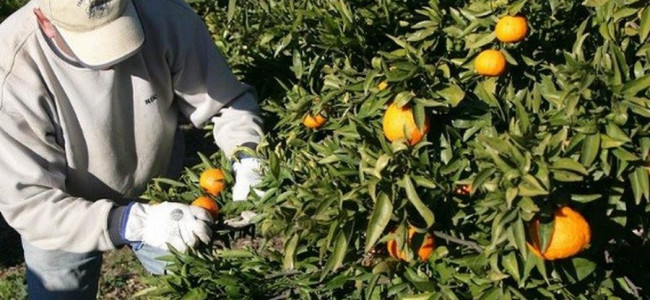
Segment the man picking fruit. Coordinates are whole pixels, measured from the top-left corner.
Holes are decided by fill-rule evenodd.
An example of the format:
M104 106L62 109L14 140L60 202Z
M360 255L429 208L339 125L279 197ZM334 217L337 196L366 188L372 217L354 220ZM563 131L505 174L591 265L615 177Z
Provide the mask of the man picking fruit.
M33 0L0 24L0 142L4 147L0 159L0 211L10 225L21 234L27 268L28 291L31 299L95 299L103 252L129 244L148 270L157 274L164 273L164 263L155 258L168 253L167 244L181 251L210 241L212 216L200 207L168 202L152 206L134 201L145 189L152 178L172 174L182 160L182 139L177 128L179 117L185 117L198 128L212 121L214 141L230 157L235 157L234 149L241 146L255 148L262 134L258 104L252 89L235 78L213 42L202 21L183 0ZM259 182L259 161L246 156L234 164L237 195L234 200L244 200L250 188Z

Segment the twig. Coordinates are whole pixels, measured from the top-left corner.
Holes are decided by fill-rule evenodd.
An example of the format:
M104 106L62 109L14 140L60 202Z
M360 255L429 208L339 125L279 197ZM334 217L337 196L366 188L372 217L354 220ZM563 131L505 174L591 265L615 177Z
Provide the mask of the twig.
M281 277L289 276L293 276L301 273L300 271L296 270L292 270L284 272L283 272L266 276L265 275L265 279L273 279Z
M291 295L290 291L288 292L286 292L278 296L274 297L268 300L279 300L286 299Z
M479 244L473 241L469 241L457 238L454 237L439 231L435 231L433 232L435 236L448 241L451 242L469 247L475 250L480 253L482 254L483 250L479 245Z
M300 291L296 288L292 289L290 289L283 293L275 297L268 299L271 300L280 300L289 298L292 294L292 292L296 293Z

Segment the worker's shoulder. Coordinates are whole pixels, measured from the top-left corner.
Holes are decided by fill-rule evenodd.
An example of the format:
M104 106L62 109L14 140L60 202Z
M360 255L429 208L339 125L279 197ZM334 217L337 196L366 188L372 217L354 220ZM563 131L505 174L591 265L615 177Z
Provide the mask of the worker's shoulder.
M0 24L0 55L0 67L5 71L10 70L20 52L24 50L26 44L35 41L35 34L38 30L38 27L36 19L33 13L33 9L35 8L34 2L32 1L16 11L1 23Z
M29 49L35 49L34 45L37 41L38 24L32 10L36 7L35 1L31 1L15 12L3 21L0 25L0 56L0 107L3 107L5 102L5 87L9 84L13 84L13 80L7 80L18 76L11 76L17 72L24 73L26 66L31 66L30 60L31 54Z

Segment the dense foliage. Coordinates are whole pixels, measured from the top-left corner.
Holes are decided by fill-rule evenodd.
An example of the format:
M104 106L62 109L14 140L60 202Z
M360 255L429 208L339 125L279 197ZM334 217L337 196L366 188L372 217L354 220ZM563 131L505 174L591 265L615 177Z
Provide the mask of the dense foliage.
M650 119L650 9L645 1L600 0L572 1L513 1L277 0L245 1L193 1L238 76L258 89L268 133L260 152L266 163L263 198L251 196L246 208L254 206L262 213L257 227L258 243L234 251L220 245L176 257L175 274L167 277L160 291L176 297L250 299L293 298L316 299L489 299L534 298L580 299L639 298L650 293L648 246ZM540 260L527 247L529 223L538 217L542 243L548 243L553 226L551 215L556 208L567 205L584 215L592 230L591 247L574 257L552 261ZM425 140L412 147L402 141L388 142L382 131L382 115L390 102L412 105L419 127L427 116L432 124ZM408 224L435 234L437 247L427 262L403 262L389 256L384 242L394 239L403 246ZM495 39L494 28L499 17L517 14L527 17L529 33L523 42L505 44ZM473 70L473 60L481 50L493 48L505 53L508 71L500 77L483 77ZM172 191L194 191L196 172L212 163L228 168L228 163L219 152L186 174ZM303 126L302 117L321 113L328 122L318 130ZM226 215L236 214L243 206L228 204L227 192L220 197ZM413 241L403 248L411 259L420 242ZM272 247L279 238L282 247Z
M192 1L239 78L257 88L268 134L259 152L265 161L264 195L236 205L230 202L228 189L218 197L226 217L254 207L260 213L254 242L243 247L228 243L232 236L220 230L222 241L187 255L176 254L172 274L164 277L154 294L165 294L165 298L294 299L498 299L521 298L592 299L643 298L650 294L649 222L650 84L650 8L645 0L530 1L316 0L205 1ZM557 207L567 205L584 215L592 230L591 247L572 258L544 262L528 249L529 225L535 217L543 219L540 229L542 243L548 243L554 223L548 219ZM177 180L157 179L144 196L153 200L190 201L200 194L197 173L212 165L226 170L226 182L232 184L230 164L221 153L213 153ZM389 143L382 132L382 115L390 102L412 105L420 127L428 116L431 128L424 140L411 148L401 141ZM408 224L436 235L436 249L427 262L403 262L389 256L385 245L389 238L404 246ZM499 17L517 14L526 16L530 30L524 42L508 44L497 41L493 29ZM492 48L506 54L507 72L499 77L478 76L472 66L479 51ZM302 125L303 115L321 113L328 119L324 126L313 130ZM422 241L413 241L403 249L411 259Z

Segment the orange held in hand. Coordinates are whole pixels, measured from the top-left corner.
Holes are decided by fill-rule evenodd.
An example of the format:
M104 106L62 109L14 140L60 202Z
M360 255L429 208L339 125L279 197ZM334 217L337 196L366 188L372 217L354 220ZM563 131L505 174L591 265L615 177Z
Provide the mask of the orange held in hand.
M424 234L418 233L418 235L425 235L420 246L417 253L419 258L423 262L427 261L427 260L432 253L435 247L433 235L426 233ZM408 261L405 251L399 251L398 246L396 240L392 239L387 242L387 248L389 253L392 257L400 259L404 261ZM408 235L409 235L407 244L410 246L413 239L416 233L416 229L412 226L409 226Z
M199 179L199 187L204 191L209 194L213 196L217 196L224 188L225 184L224 179L224 174L222 170L214 168L210 168L202 172Z
M528 30L527 22L525 17L521 16L505 16L497 22L495 29L496 38L502 42L518 42L522 40L526 37Z
M567 258L577 254L586 248L590 244L591 233L589 225L582 215L569 207L565 206L560 208L555 212L553 229L550 240L545 251L540 251L541 244L539 236L539 230L540 224L538 219L534 219L529 229L531 239L533 244L528 244L529 249L536 255L541 258L547 260L553 260Z
M505 72L506 66L506 60L504 55L498 50L490 49L481 52L476 58L474 64L476 72L481 75L488 76L499 76Z
M399 108L396 103L392 103L387 109L383 118L383 130L387 139L392 142L398 139L403 139L407 140L408 144L412 146L418 143L429 130L429 120L427 116L424 126L421 130L417 127L411 107L407 104Z
M315 129L319 128L324 125L327 121L327 120L323 115L319 114L315 116L307 115L303 118L303 125L304 125L309 128Z
M213 199L209 197L205 196L200 196L195 199L191 204L191 205L201 207L205 209L210 213L214 220L215 217L216 218L219 211L219 207L216 201Z

